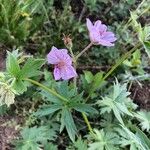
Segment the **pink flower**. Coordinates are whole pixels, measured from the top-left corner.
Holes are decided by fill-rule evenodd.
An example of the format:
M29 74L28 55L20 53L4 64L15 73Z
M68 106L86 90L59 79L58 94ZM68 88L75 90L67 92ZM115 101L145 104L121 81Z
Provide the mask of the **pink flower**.
M65 49L57 49L57 48L53 46L51 50L47 56L48 62L48 63L53 64L54 64L54 76L55 80L60 80L62 78L63 80L67 80L69 79L77 76L77 74L75 70L72 65L72 59L67 52L67 50Z
M107 31L107 27L104 23L103 25L100 20L97 20L94 24L94 26L91 21L87 18L86 21L87 19L86 25L87 23L87 29L88 27L90 39L93 44L98 45L100 44L104 46L114 46L113 42L117 40L117 39L114 34L115 33Z

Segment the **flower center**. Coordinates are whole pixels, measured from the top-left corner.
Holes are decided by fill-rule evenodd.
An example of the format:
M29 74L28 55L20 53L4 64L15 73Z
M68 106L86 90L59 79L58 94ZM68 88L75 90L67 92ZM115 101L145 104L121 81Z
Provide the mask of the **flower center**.
M102 36L104 32L105 31L99 31L100 36Z
M61 68L65 66L65 62L64 61L60 61L57 65L56 63L56 67Z

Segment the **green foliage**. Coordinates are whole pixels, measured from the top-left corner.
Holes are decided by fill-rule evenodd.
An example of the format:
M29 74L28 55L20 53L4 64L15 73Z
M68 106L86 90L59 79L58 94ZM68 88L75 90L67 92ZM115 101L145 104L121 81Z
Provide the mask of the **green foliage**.
M129 145L131 150L142 150L140 149L144 150L147 150L148 148L147 144L146 146L145 143L141 140L143 139L139 138L139 135L133 133L131 130L124 126L122 126L122 129L117 129L117 130L121 137L120 140L121 147L127 146Z
M133 116L132 111L133 109L134 111L135 107L130 108L130 111L129 108L129 101L130 101L128 97L130 93L128 92L127 92L126 88L126 84L122 85L119 84L117 80L116 81L116 82L113 87L113 92L111 93L107 96L103 97L103 99L98 101L97 103L98 103L101 108L101 110L100 108L101 114L107 113L105 112L110 113L112 110L115 116L121 124L124 124L123 120L121 116L128 115L132 117ZM130 105L130 107L133 106L135 105Z
M6 64L6 69L9 74L15 77L19 77L18 76L20 72L20 67L17 61L18 53L18 51L16 51L13 53L8 52Z
M94 75L89 71L84 71L84 77L83 75L81 76L83 89L84 89L86 93L88 93L91 97L92 95L95 96L95 93L94 92L99 89L101 85L102 87L101 83L103 82L103 73L101 72L99 72Z
M93 143L89 144L89 146L88 150L119 150L118 145L117 147L119 140L115 133L106 133L102 130L99 130L101 131L95 129L94 132L95 130L95 135L93 135L93 137L95 141Z
M87 150L87 142L82 140L83 139L79 138L78 139L74 144L75 148L78 150Z
M132 57L130 61L129 60L125 60L124 63L126 65L130 67L139 67L139 66L141 63L141 54L139 50L135 51L132 55Z
M24 128L21 133L22 140L21 138L18 142L17 140L16 146L16 150L35 150L40 149L42 145L46 142L48 141L46 140L51 140L51 141L55 139L56 134L53 129L48 129L50 128L42 126L40 127Z
M41 67L45 62L43 59L40 59L28 58L24 65L22 66L19 61L23 59L23 55L22 57L18 52L18 50L12 52L8 52L6 64L6 70L9 75L9 78L12 80L11 85L16 92L17 93L19 94L25 92L27 90L27 86L24 80L26 78L38 76L42 73L39 70Z
M0 42L12 47L15 45L20 46L18 45L23 44L23 42L27 40L27 38L32 30L36 25L36 29L38 26L38 22L36 22L37 24L33 23L36 21L33 16L39 9L40 11L39 6L40 6L38 1L30 0L23 1L17 0L0 0L0 30L1 34L0 38ZM42 15L41 18L42 20Z
M135 116L140 122L140 127L141 125L142 130L146 130L149 131L150 129L150 112L142 111L140 111L136 113Z
M62 81L64 82L58 82L55 86L55 90L62 96L68 99L69 101L64 103L61 99L58 98L47 92L42 91L41 93L43 97L46 101L51 103L52 104L42 105L41 107L35 114L35 115L40 117L43 116L53 114L57 112L57 114L61 114L60 122L61 122L60 132L62 132L65 127L71 140L73 141L75 140L75 136L77 133L76 125L75 124L72 114L73 110L75 110L78 112L83 112L87 114L93 114L97 112L95 108L91 107L91 105L83 103L82 94L78 94L76 88L72 87L70 84L70 87L66 81Z

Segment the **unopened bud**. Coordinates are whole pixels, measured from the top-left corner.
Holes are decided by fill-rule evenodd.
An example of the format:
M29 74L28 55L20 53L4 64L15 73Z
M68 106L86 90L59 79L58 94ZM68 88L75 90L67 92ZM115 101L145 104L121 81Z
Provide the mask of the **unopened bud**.
M63 34L63 39L62 39L64 42L65 46L69 49L73 48L72 47L72 39L70 38L70 34L68 35Z

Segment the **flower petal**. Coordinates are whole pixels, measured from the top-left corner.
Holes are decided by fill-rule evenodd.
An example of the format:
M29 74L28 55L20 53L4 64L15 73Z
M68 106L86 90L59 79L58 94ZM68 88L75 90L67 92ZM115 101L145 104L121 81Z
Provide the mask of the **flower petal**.
M86 24L89 31L91 31L93 28L94 27L91 21L89 21L91 20L87 18L86 20Z
M113 32L105 32L103 35L102 39L107 41L112 42L116 41L117 39L114 34Z
M114 46L114 44L108 41L101 39L100 38L99 44L104 46L108 46L109 47Z
M105 33L107 30L107 26L105 24L101 24L98 29L100 33Z
M60 49L60 53L59 56L60 54L59 58L64 62L65 62L65 64L71 65L72 63L72 59L69 54L68 54L66 49Z
M52 64L56 64L61 60L57 57L57 53L59 53L59 50L55 47L54 46L50 49L52 50L48 53L47 57L48 63Z
M55 80L60 80L61 78L61 70L59 68L55 67L54 70L53 74L54 72L54 76Z
M67 80L77 76L77 74L75 70L71 65L68 65L63 68L61 68L61 76L63 80Z
M99 43L100 35L97 31L98 30L93 29L93 30L90 31L92 32L89 32L90 39L92 43L96 45L97 44Z
M99 29L100 25L101 27L101 22L102 21L98 20L94 23L94 27L98 29Z

